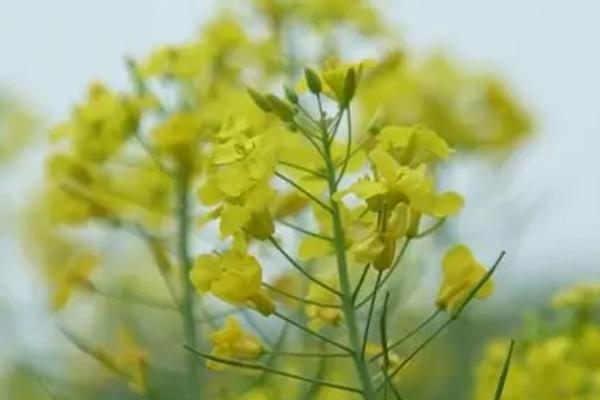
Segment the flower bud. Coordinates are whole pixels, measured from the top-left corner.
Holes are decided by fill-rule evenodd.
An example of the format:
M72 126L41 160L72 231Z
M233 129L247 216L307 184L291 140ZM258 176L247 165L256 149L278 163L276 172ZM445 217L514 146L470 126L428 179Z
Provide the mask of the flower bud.
M409 223L408 228L406 234L407 238L413 238L418 235L419 231L419 227L422 215L421 212L415 211L415 210L411 208L409 218Z
M322 90L322 85L321 80L317 73L313 70L309 68L305 68L305 77L307 85L310 91L314 94L320 94Z
M284 85L284 92L287 99L290 103L294 104L298 104L299 100L297 93L291 88L286 85Z
M341 102L341 106L348 107L356 92L357 84L356 73L354 68L350 68L347 72L345 78L342 97Z
M270 103L265 96L264 96L255 90L251 88L247 88L247 91L250 96L258 107L264 111L264 112L269 113L273 111Z
M285 102L276 96L271 94L266 95L266 99L270 105L273 113L280 119L284 122L292 122L295 114L294 110Z

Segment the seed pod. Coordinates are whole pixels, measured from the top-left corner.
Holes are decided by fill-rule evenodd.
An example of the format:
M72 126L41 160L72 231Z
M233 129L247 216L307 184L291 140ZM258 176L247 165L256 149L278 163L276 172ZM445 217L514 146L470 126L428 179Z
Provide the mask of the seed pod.
M270 106L273 113L284 122L292 122L295 113L293 109L285 102L276 96L272 94L267 94L266 99Z
M320 94L322 90L322 85L321 80L318 75L315 71L309 68L305 68L305 77L307 85L310 91L314 94Z
M264 111L264 112L269 113L273 111L271 105L265 96L264 96L255 90L251 88L247 88L247 91L250 96L258 107Z
M284 85L284 92L287 99L290 103L294 104L298 104L299 100L298 96L294 90L286 85Z

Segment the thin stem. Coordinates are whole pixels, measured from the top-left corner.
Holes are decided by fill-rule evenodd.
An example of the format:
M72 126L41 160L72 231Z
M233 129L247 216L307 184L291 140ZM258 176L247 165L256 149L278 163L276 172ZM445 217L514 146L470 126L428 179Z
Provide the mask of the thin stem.
M179 308L169 303L167 303L161 300L149 298L130 293L119 291L100 289L94 285L88 288L93 292L103 297L110 299L122 301L136 305L139 305L167 311L179 311Z
M342 294L339 291L316 278L311 275L295 260L283 249L275 239L271 236L268 240L272 243L275 248L284 256L291 265L311 281L325 289L339 296Z
M370 269L370 265L368 262L364 267L356 287L353 292L352 299L353 304L355 303L363 284L364 283Z
M280 370L262 365L218 357L209 354L203 353L186 344L185 343L184 348L191 352L191 353L201 357L215 362L246 369L257 370L306 382L315 383L324 386L355 393L363 393L360 389L322 380L318 380Z
M318 144L315 140L315 136L312 132L308 131L300 124L296 123L295 125L302 134L311 144L315 149L321 156L324 156L323 150Z
M451 312L451 319L456 320L466 307L475 296L481 288L491 277L495 272L497 268L500 264L506 253L503 250L494 263L492 267L472 289L468 294L464 301L460 305L459 307Z
M298 104L297 106L301 113L313 124L315 128L319 129L320 128L319 123L301 104Z
M319 205L329 212L331 212L331 208L324 203L323 202L301 186L291 179L282 174L278 172L275 172L275 176L283 180L301 192L312 200Z
M341 349L351 354L354 353L352 349L346 346L324 336L320 334L289 318L278 312L274 312L273 315L292 325L316 338L317 338L325 342Z
M363 336L363 339L361 351L361 357L364 358L368 339L369 331L374 310L375 303L376 301L379 284L381 280L383 271L379 271L377 275L376 280L374 286L374 294L371 299L367 316L367 319Z
M310 358L319 358L323 357L328 358L342 358L351 357L352 355L346 352L344 353L330 353L322 352L318 353L302 352L272 352L267 350L263 352L264 354L271 355L279 357L287 357Z
M341 170L336 180L336 188L343 178L347 168L351 155L350 157L352 142L352 134L351 109L348 105L346 114L347 120L347 126L348 132L347 143L346 154L342 166Z
M135 131L134 136L140 145L145 151L153 162L161 172L170 177L172 174L162 163L157 157L155 152L145 140L141 136L140 131Z
M420 324L402 337L391 344L387 346L390 350L397 347L416 334L431 323L440 313L441 311L440 309L436 309L435 312L426 319ZM386 355L383 351L371 357L370 361L374 361L381 357Z
M328 140L331 144L334 141L336 136L344 113L344 109L340 109L342 110L339 110L334 120L328 127L328 129L332 132Z
M394 261L391 267L376 288L376 290L374 290L356 305L355 308L359 309L364 305L368 303L370 299L374 296L377 290L381 289L390 278L402 259L407 249L411 239L406 239L398 255Z
M156 239L155 239L142 233L141 235L142 239L146 244L150 251L162 278L174 304L177 304L179 308L179 301L177 297L176 291L170 278L168 274L171 266L168 260L159 245Z
M305 229L301 227L286 221L282 220L278 220L278 222L287 227L304 234L310 236L331 242L334 238L314 232Z
M451 313L450 317L428 337L394 370L390 376L392 378L399 372L421 351L452 323L457 320L466 307L485 283L489 280L499 265L505 254L503 250L492 267L473 288L469 293L467 297L455 311ZM380 386L377 391L381 390L382 386Z
M327 365L328 358L323 357L319 361L316 372L313 379L321 380L325 374ZM311 400L317 397L320 387L319 383L312 383L304 394L303 399L306 400Z
M270 347L274 346L271 339L268 335L256 322L252 317L247 308L243 308L241 311L242 316L251 328L257 333L261 340L265 343Z
M277 354L284 344L287 336L289 325L284 324L281 329L276 341L275 345L273 346L273 350L263 352L268 355L268 357L264 365L269 367L273 367L276 362ZM258 386L263 385L269 376L267 373L263 372L256 382L254 386Z
M387 332L387 314L390 294L388 290L385 295L382 313L380 319L380 340L382 348L382 352L384 356L383 364L381 369L384 377L386 386L384 390L384 399L388 398L387 397L387 387L389 387L392 391L396 400L401 400L402 398L389 377L388 372L390 364L388 343Z
M190 178L186 170L182 168L177 177L176 183L177 195L177 214L178 254L179 261L181 268L181 282L183 293L183 297L181 303L181 317L183 322L184 336L186 343L193 347L197 347L197 334L194 319L194 312L193 289L189 277L189 273L192 267L188 249L190 213L188 197L189 195ZM186 362L187 364L187 372L185 394L186 400L196 400L202 396L201 390L198 383L202 380L199 375L200 371L198 360L192 354L188 354Z
M94 359L102 365L119 376L123 375L122 371L108 358L98 352L99 351L86 343L65 327L61 327L60 330L64 337L77 348L84 353L88 355Z
M352 150L350 152L350 159L360 151L364 144L365 145L368 141L369 138L368 135L366 139L365 139L357 146ZM343 165L344 159L341 159L335 163L335 167L337 168Z
M437 220L435 224L434 224L430 227L418 233L418 234L413 237L415 238L423 238L430 235L431 234L441 227L445 223L446 219L447 218L442 218L438 220Z
M440 326L429 336L402 361L394 370L389 376L392 378L396 375L430 343L451 324L455 320L449 319ZM380 387L378 391L382 388Z
M361 348L361 342L358 330L357 321L354 305L352 299L353 292L351 286L346 255L346 249L345 236L342 223L340 207L337 201L333 201L332 195L337 192L336 174L335 167L331 155L330 143L328 141L328 132L323 128L322 137L323 144L325 151L325 161L327 172L333 230L335 252L336 256L338 273L342 295L342 308L345 319L351 346L354 350L353 355L353 360L356 371L363 390L363 395L366 400L375 400L376 396L367 367L359 352Z
M508 351L505 360L498 382L495 393L493 400L501 400L502 395L508 374L512 356L514 349L515 343L514 339L511 339Z
M279 161L279 164L283 165L283 166L301 171L323 179L325 179L325 176L321 173L319 172L306 167L301 166L296 164L284 161Z
M330 308L339 309L342 307L339 305L323 303L304 298L290 293L277 288L267 283L262 282L262 285L269 290L275 293L302 303L314 305L325 308Z

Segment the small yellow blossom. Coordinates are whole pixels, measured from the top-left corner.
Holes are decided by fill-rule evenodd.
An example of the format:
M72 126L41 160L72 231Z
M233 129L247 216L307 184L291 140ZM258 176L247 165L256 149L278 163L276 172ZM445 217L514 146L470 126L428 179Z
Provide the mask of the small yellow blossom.
M265 315L271 314L274 310L274 306L270 298L262 289L262 269L256 258L246 252L245 245L235 244L233 248L220 255L212 254L203 254L198 256L190 273L190 280L199 292L210 292L220 299L236 305L250 303L260 312Z
M376 211L384 209L393 210L399 203L406 202L415 210L438 218L456 214L463 208L463 200L456 192L435 193L432 179L426 175L426 168L423 164L416 169L400 165L388 152L380 148L374 148L369 155L378 176L376 179L362 179L354 183L350 187L335 194L334 199L339 200L349 193L353 193L366 201L370 209Z
M221 205L219 214L221 235L225 237L239 233L243 230L257 238L263 240L269 237L275 230L269 210L269 206L276 193L271 187L270 180L273 175L276 162L276 148L270 135L249 136L249 126L244 122L234 122L222 129L217 136L218 142L215 147L211 159L211 168L208 174L208 178L200 188L197 195L206 206Z
M600 284L596 283L584 283L564 290L555 295L552 300L552 305L556 308L579 308L588 309L600 303Z
M159 153L169 155L186 166L191 166L195 155L197 151L198 140L201 132L200 130L201 124L197 116L192 113L182 112L180 113L175 113L154 128L152 135L153 145Z
M452 151L444 139L432 130L420 125L413 126L391 126L383 128L377 135L376 138L381 147L395 154L399 154L398 159L405 165L417 166L423 163L439 160L447 160Z
M349 70L353 68L356 75L356 81L359 82L365 68L367 68L373 64L372 62L367 60L352 64L343 64L338 58L332 57L325 61L323 68L319 77L317 78L321 80L322 87L321 89L324 95L342 104L346 102L344 89L347 75ZM300 82L299 87L302 92L308 89L308 83L305 80Z
M90 276L98 264L98 260L96 256L88 253L84 253L71 259L66 267L65 273L59 277L55 285L55 291L52 300L51 307L55 310L62 309L68 302L74 290L78 288L85 288L89 283Z
M258 358L261 354L263 349L261 344L257 338L243 331L239 323L235 317L232 316L227 318L225 326L211 334L211 340L214 346L211 354L217 357L228 359L235 359L250 360ZM208 368L215 370L222 370L226 368L225 364L210 360L208 360L206 364Z
M437 296L436 305L441 309L453 313L467 298L471 292L483 278L487 272L485 267L476 260L469 248L463 245L456 245L448 250L442 261L443 277L443 281ZM492 281L489 278L476 293L474 298L483 299L488 297L492 294L494 286Z
M115 365L123 375L127 377L129 389L136 393L141 394L146 393L147 383L147 353L136 341L131 332L124 328L120 328L117 333L117 339L119 350L117 354L114 358Z
M369 357L373 357L378 356L377 360L379 364L383 367L384 357L379 355L383 352L383 347L377 343L368 342L365 350L365 354ZM389 362L388 369L387 373L390 374L400 365L402 361L400 357L397 353L392 350L388 350L388 358Z
M72 119L54 128L51 136L56 140L70 139L74 150L82 159L94 162L103 162L116 154L123 147L126 140L134 134L139 124L141 113L144 109L153 107L154 103L150 99L131 96L125 96L111 91L101 83L97 82L90 85L86 101L75 108Z
M342 320L342 312L340 308L334 307L326 307L315 304L305 304L305 314L308 320L308 327L313 330L317 331L322 329L327 326L336 325ZM339 303L339 299L335 294L323 287L311 281L306 298L309 301L335 306ZM338 284L337 278L331 277L322 281L330 287L337 288Z

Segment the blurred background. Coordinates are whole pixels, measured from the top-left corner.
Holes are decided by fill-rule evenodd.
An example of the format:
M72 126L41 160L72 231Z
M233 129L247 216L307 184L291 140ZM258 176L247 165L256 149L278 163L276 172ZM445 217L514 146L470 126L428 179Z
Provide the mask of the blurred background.
M490 2L459 0L448 2L415 0L381 1L376 3L413 53L424 56L438 51L448 55L471 71L490 71L503 79L533 117L535 135L500 165L467 160L449 172L452 186L464 194L468 205L452 227L452 235L476 248L482 260L492 260L500 250L507 250L506 261L497 275L497 294L448 337L447 342L469 340L476 344L494 335L510 333L529 309L545 302L549 293L570 283L599 280L597 261L600 257L600 181L597 176L600 166L600 115L596 96L600 93L600 54L597 50L599 4L590 1L552 2L539 0ZM128 0L80 1L0 0L0 119L0 145L11 128L27 133L18 156L0 160L0 375L20 361L52 354L57 335L53 318L47 311L47 290L27 257L28 250L19 240L18 216L42 179L44 129L65 118L90 81L99 79L118 89L128 87L128 74L123 62L126 56L141 57L160 44L188 41L215 12L215 2L198 0ZM4 122L18 114L17 129ZM358 48L351 52L372 54L372 49Z

